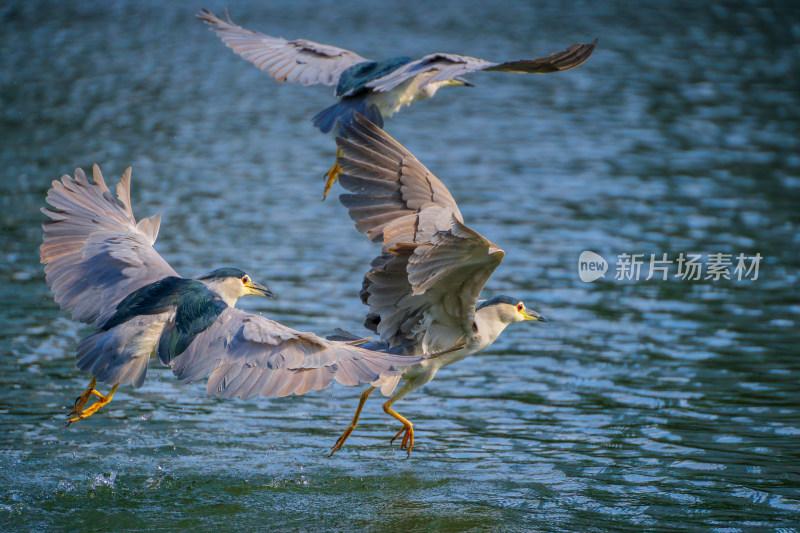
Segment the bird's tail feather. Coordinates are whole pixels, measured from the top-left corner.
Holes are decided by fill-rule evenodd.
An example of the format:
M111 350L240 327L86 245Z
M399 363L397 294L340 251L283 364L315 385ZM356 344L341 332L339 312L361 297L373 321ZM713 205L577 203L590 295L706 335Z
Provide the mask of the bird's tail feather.
M317 127L324 133L329 133L339 124L351 122L354 118L354 112L358 112L366 117L372 122L380 127L383 127L383 118L377 106L373 103L369 102L366 96L356 96L342 99L334 105L330 106L317 114L312 119L313 124Z

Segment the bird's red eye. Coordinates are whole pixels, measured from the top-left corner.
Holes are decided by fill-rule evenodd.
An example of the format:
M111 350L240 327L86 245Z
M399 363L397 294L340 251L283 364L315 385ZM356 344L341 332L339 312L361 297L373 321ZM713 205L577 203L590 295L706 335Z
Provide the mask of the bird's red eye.
M245 284L249 283L249 278L248 276L244 276L242 279L243 284Z
M524 308L524 304L521 302L517 304L517 309L520 313Z

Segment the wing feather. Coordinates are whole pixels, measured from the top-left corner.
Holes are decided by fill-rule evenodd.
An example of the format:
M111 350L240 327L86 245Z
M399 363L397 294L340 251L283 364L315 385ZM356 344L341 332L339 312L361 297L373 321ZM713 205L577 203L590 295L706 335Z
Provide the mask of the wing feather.
M475 231L464 225L457 204L443 183L401 145L362 116L358 115L353 123L344 125L337 143L343 154L338 161L344 173L340 180L343 187L352 193L339 196L359 230L374 241L382 241L382 253L372 262L370 271L365 275L361 293L362 301L370 307L365 326L376 332L391 346L406 345L424 353L447 347L471 329L477 300L485 284L503 258L503 251ZM427 340L425 333L434 326L447 329L451 334Z
M220 396L249 398L259 393L266 396L283 396L291 394L302 394L327 387L335 380L345 385L376 382L381 383L402 373L403 368L421 361L421 357L387 354L364 349L342 342L327 340L310 333L296 331L264 317L229 307L222 312L213 325L198 335L185 351L173 359L170 365L179 379L194 381L210 374L207 389L208 393Z
M300 39L291 41L247 29L225 20L204 9L196 16L206 22L222 41L237 54L281 82L299 83L305 86L316 84L336 85L342 72L354 65L368 60L354 52L337 47Z
M342 137L337 137L337 144L344 155L338 159L343 172L339 179L344 189L352 193L340 195L340 200L348 209L349 214L359 230L375 242L383 242L385 248L397 242L426 242L434 232L448 229L452 215L461 221L461 214L453 197L437 177L433 174L399 143L361 115L357 115L356 120L342 126ZM436 219L429 214L419 220L427 223L410 225L405 217L412 215L416 217L425 210L438 214ZM403 232L393 231L393 240L387 240L386 231L398 220L402 220Z
M413 295L434 291L445 294L454 293L453 288L460 289L459 295L467 299L468 303L474 308L485 283L496 267L501 263L504 252L478 233L453 219L453 225L450 231L437 233L429 242L416 247L413 255L409 257L407 272Z
M135 290L165 277L178 275L152 247L157 237L160 224L160 216L149 217L137 223L131 210L130 195L131 168L126 170L116 188L117 200L111 195L98 166L94 164L91 182L80 168L76 170L73 178L65 175L58 181L54 181L47 197L48 206L41 210L50 220L43 223L43 242L40 248L40 259L45 265L46 281L62 309L70 311L74 320L100 326L114 313L117 304L126 296Z
M551 73L570 69L578 66L587 60L594 51L597 40L592 43L586 44L573 44L566 50L554 53L542 58L530 59L498 63L468 56L443 53L430 54L406 64L386 75L369 82L366 86L378 92L389 91L418 76L426 75L420 84L420 88L432 83L443 82L463 75L482 70L518 73Z
M573 44L564 51L556 52L545 57L530 60L526 59L501 63L497 65L486 68L487 71L498 71L514 73L548 73L561 71L570 69L580 65L588 59L594 51L597 42L596 38L592 43L584 44Z

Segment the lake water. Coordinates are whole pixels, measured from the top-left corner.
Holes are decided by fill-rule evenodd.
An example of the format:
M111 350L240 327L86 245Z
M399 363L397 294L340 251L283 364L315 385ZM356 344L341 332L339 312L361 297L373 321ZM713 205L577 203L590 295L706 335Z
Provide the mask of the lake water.
M208 2L11 2L0 7L0 208L0 300L0 530L180 530L591 531L612 530L797 531L800 527L800 237L800 10L787 2L703 5L692 2L458 2ZM278 292L278 300L245 299L241 306L299 329L325 334L340 326L362 334L361 279L377 249L356 232L335 196L321 203L322 176L333 161L333 141L315 131L308 119L331 102L330 88L279 85L228 50L192 15L203 6L221 14L226 6L237 23L265 32L335 44L375 58L449 51L497 60L539 56L599 37L595 55L577 70L543 77L477 72L474 89L450 88L388 120L386 129L444 181L458 200L467 223L507 251L505 260L487 285L485 295L513 294L550 319L548 324L515 324L487 351L440 371L436 379L395 406L415 424L417 441L410 458L388 439L399 429L373 396L346 447L330 459L329 450L354 413L360 389L337 386L301 397L230 402L206 396L204 384L182 384L153 362L143 389L124 388L95 416L65 429L64 415L91 378L74 367L74 349L87 329L72 323L51 299L38 258L44 197L52 179L98 162L110 182L132 165L134 212L140 217L164 213L157 249L182 275L195 276L220 266L237 265ZM722 254L762 256L757 279L679 279L672 263L668 281L646 279L650 254L674 260L681 254ZM610 262L605 278L586 284L579 279L578 256L590 249ZM645 254L640 279L615 279L622 254Z

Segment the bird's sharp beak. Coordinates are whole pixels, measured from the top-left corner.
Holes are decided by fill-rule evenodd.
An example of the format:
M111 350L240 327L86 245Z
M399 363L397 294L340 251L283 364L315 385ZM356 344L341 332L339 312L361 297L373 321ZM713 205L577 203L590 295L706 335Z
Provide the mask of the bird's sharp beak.
M546 318L536 312L525 309L522 312L524 321L528 321L549 322Z
M474 84L463 78L459 76L452 79L453 85L459 86L470 87L474 87Z
M271 297L275 297L275 294L271 291L265 286L252 280L246 285L248 289L250 289L251 293L257 295L261 295Z

